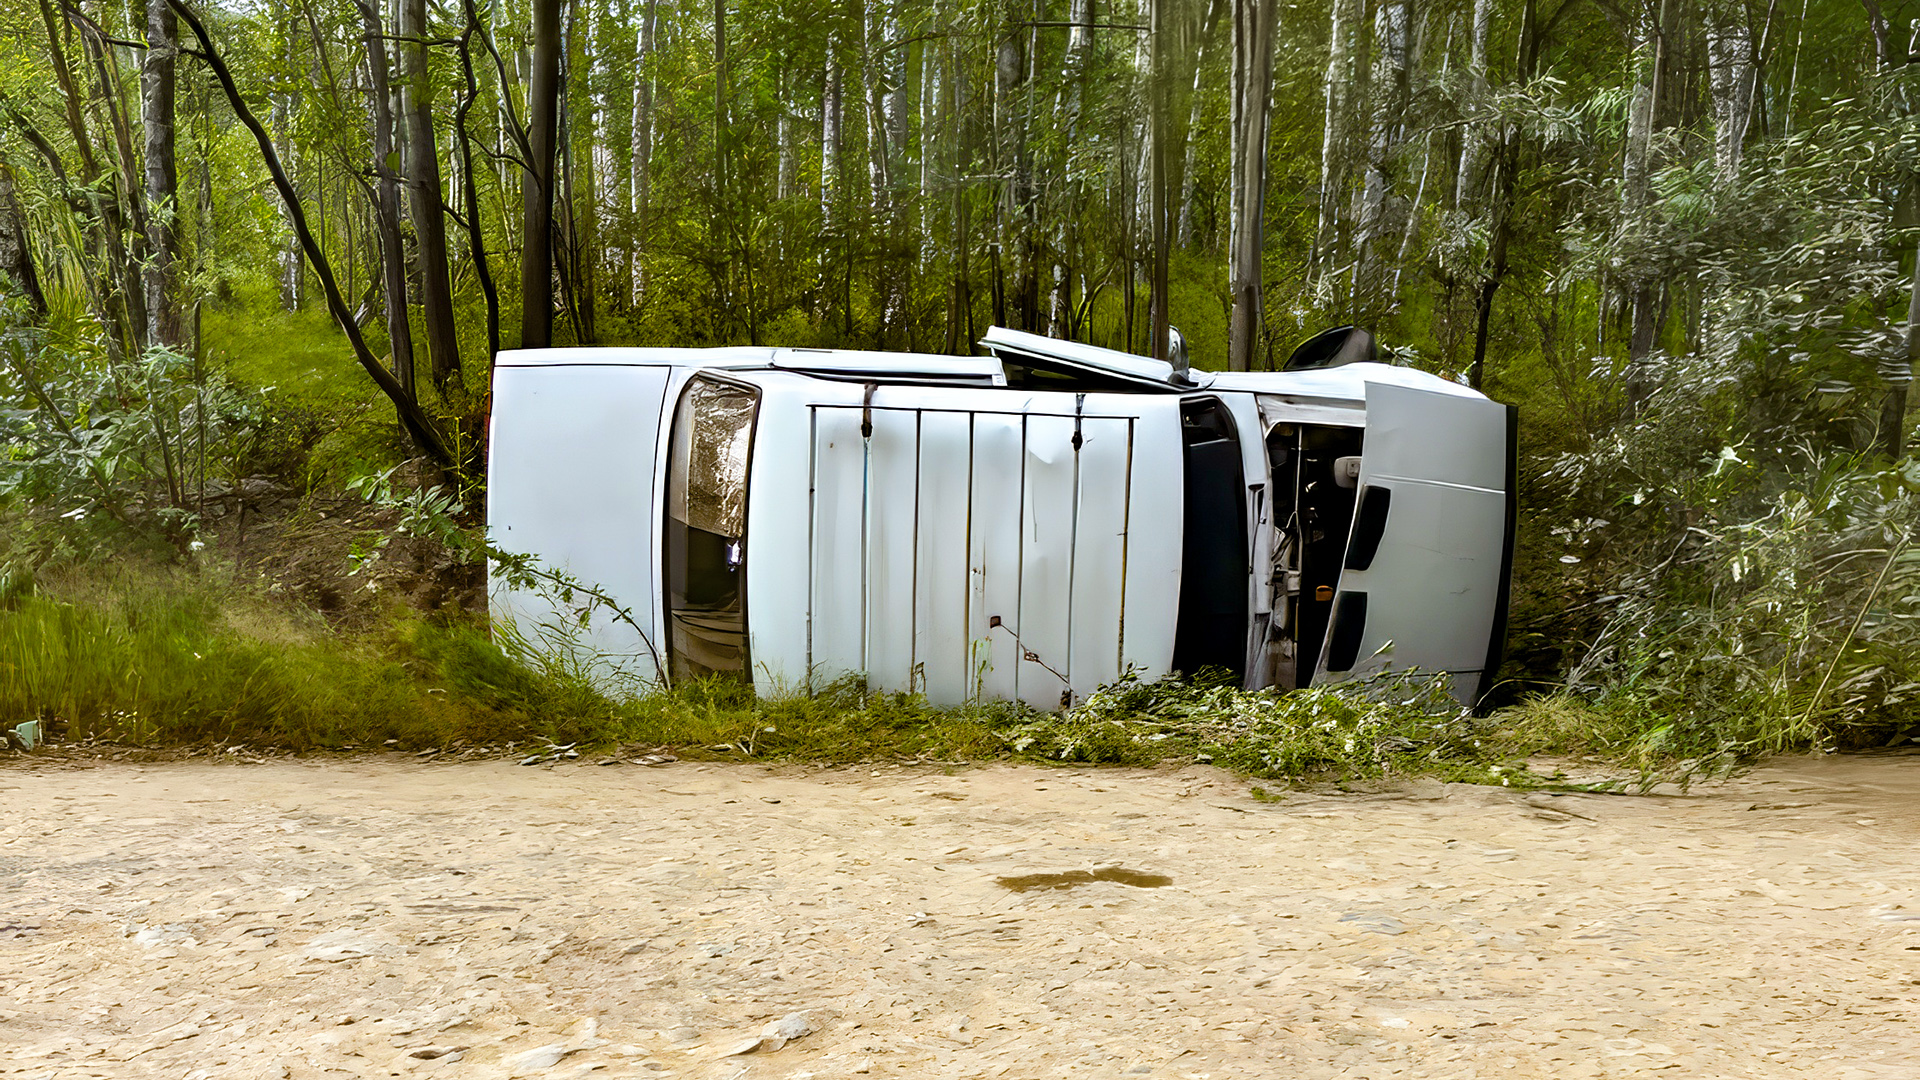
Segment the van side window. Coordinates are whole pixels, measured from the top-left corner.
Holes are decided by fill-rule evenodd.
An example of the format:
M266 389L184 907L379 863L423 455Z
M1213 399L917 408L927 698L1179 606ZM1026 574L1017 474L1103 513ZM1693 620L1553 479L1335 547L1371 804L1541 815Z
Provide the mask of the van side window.
M673 423L667 476L665 538L666 604L670 676L675 680L712 674L744 675L748 670L744 600L747 482L758 396L755 390L699 376L689 381L677 407Z

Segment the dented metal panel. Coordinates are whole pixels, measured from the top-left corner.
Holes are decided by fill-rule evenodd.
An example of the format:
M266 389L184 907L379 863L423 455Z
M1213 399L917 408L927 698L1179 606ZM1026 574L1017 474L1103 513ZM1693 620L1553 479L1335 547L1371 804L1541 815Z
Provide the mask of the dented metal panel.
M1081 692L1112 681L1122 673L1121 636L1125 574L1128 558L1133 418L1090 418L1079 420L1080 446L1076 456L1078 475L1076 484L1068 668L1074 687Z
M971 520L969 547L971 673L974 697L985 699L1013 699L1017 695L1016 676L1020 655L1013 636L1020 603L1020 567L1025 453L1023 416L998 413L972 413L973 441Z
M1059 709L1070 692L1071 682L1067 675L1074 545L1076 455L1072 443L1074 420L1064 416L1028 416L1026 420L1020 563L1020 604L1014 626L1021 648L1016 684L1017 697L1039 709Z

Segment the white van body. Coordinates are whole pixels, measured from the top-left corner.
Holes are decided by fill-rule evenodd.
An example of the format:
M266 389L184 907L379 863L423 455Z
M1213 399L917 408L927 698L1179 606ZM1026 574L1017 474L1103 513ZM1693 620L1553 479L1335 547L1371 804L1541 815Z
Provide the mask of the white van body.
M1282 373L1179 373L1163 362L995 328L982 358L764 348L574 348L501 353L495 368L487 516L493 543L562 573L619 605L596 605L572 641L609 680L646 683L712 674L750 678L760 694L803 692L857 674L875 689L920 693L942 705L994 697L1062 709L1132 669L1146 679L1205 666L1229 669L1248 687L1295 687L1410 668L1447 673L1455 696L1471 705L1483 696L1501 657L1514 519L1512 411L1469 389L1409 368L1370 363ZM493 615L522 629L569 624L581 605L549 588L519 589L499 574L489 583Z

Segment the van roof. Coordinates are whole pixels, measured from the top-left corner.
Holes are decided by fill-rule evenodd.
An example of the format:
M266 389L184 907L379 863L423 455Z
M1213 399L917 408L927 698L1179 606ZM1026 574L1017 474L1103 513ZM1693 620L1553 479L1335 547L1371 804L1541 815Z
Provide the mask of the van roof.
M879 382L962 381L1005 385L1005 369L999 356L963 357L933 354L829 349L756 347L683 348L674 347L594 346L502 351L495 362L502 367L603 366L671 367L716 370L767 370L828 377L852 377ZM1305 400L1364 403L1369 381L1466 397L1485 396L1471 388L1416 368L1362 361L1338 367L1276 372L1195 372L1197 386L1167 385L1165 392L1222 391L1269 394ZM1078 367L1091 372L1111 368L1120 381L1150 392L1157 377L1173 369L1163 362L1077 343L1059 342L1055 347L1071 350Z

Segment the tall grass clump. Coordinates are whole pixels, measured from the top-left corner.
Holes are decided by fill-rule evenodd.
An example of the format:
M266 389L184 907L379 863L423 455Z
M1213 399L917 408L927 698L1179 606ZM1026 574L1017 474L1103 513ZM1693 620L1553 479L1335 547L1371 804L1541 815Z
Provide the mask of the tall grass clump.
M528 669L507 656L479 630L398 611L375 630L351 634L333 630L317 617L238 584L218 573L135 565L129 569L55 573L35 589L18 588L0 607L0 721L42 720L55 738L112 740L145 744L239 744L295 750L381 744L390 739L409 747L540 739L575 741L613 728L615 705L583 684Z

